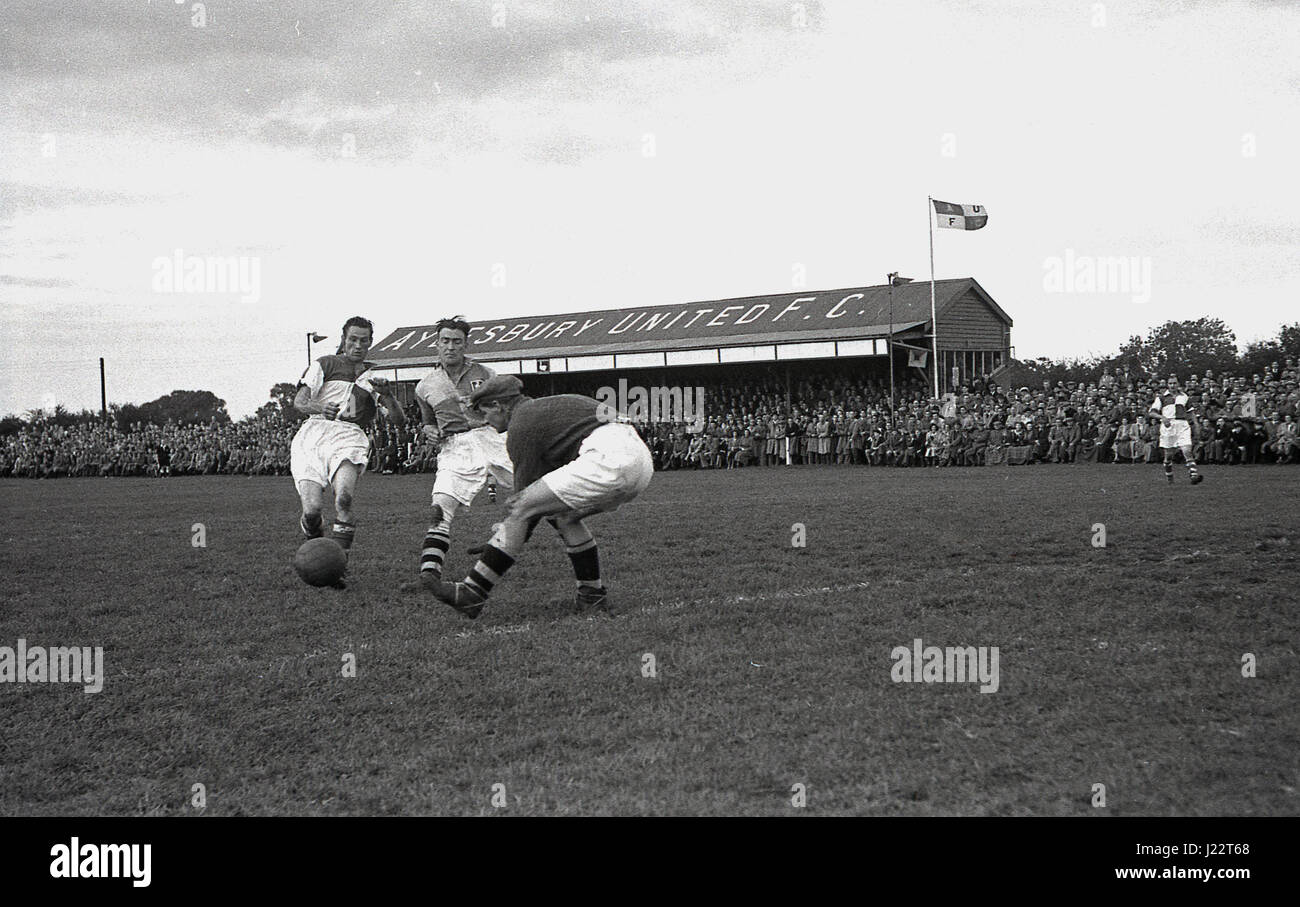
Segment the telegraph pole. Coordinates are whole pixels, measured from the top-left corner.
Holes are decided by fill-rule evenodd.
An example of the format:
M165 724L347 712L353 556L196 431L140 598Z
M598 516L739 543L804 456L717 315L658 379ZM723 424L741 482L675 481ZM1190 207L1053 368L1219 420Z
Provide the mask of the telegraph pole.
M893 289L896 285L911 282L910 278L901 278L898 272L892 272L887 275L889 286L889 326L888 331L889 345L890 396L891 428L895 422L895 387L893 353L894 342L893 337L894 310L893 301Z

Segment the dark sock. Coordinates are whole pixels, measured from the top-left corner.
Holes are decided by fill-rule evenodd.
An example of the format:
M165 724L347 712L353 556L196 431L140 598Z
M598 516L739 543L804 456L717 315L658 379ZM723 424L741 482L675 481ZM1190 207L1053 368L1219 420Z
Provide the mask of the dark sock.
M601 588L598 548L593 539L579 545L565 548L572 563L577 584Z
M513 557L495 546L489 544L482 553L479 560L463 581L486 599L495 585L515 561Z
M355 524L339 520L334 523L332 531L333 538L340 546L346 550L350 550L355 536Z
M420 561L420 572L441 576L445 558L449 548L450 540L449 531L441 523L429 527L424 537Z

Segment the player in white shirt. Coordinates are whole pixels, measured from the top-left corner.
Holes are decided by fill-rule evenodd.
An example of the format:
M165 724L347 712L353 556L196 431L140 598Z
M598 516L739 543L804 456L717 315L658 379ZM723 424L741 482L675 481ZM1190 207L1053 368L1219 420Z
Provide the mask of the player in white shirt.
M468 509L481 489L492 480L503 489L513 488L513 467L506 449L506 437L489 427L482 414L467 405L468 397L496 375L492 369L464 355L470 326L461 318L444 318L435 325L439 363L416 385L415 396L422 412L423 434L439 447L435 480L431 496L431 519L422 542L419 582L409 584L412 588L438 582L449 547L452 521L462 509Z
M1160 443L1164 456L1164 470L1168 482L1173 483L1173 466L1175 453L1181 449L1188 468L1191 483L1196 484L1204 480L1198 472L1193 457L1191 427L1187 417L1188 397L1179 386L1177 380L1172 377L1168 379L1166 390L1154 399L1149 412L1161 419Z
M303 506L299 525L308 539L323 535L322 512L324 490L333 485L336 518L331 536L346 550L350 549L356 533L352 510L353 494L358 478L367 466L370 442L368 432L376 412L376 398L391 421L402 426L406 419L386 379L371 373L371 365L364 360L374 338L371 322L358 316L346 321L338 354L319 358L305 371L293 404L298 411L309 416L296 433L291 445L291 472Z

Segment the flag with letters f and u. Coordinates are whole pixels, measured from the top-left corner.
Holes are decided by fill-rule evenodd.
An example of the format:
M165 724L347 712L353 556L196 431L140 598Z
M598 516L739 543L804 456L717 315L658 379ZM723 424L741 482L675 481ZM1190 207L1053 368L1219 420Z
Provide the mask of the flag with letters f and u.
M944 228L966 230L974 230L982 228L986 225L988 218L985 208L979 205L962 205L937 200L933 200L937 227Z

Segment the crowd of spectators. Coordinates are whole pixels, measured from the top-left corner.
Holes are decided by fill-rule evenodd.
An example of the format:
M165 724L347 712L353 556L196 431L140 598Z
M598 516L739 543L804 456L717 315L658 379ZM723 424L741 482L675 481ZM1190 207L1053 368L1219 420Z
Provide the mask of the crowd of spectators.
M16 433L0 438L0 477L40 478L130 476L160 477L190 475L290 475L290 444L301 420L263 411L242 421L191 425L134 423L123 429L115 423L90 420L68 425L42 416L24 424ZM436 452L418 432L411 432L380 420L371 432L374 449L370 469L377 472L432 472L436 465ZM409 425L419 425L419 409L412 403L408 413Z
M56 478L65 477L203 475L227 474L287 475L289 470L289 443L296 428L279 417L262 416L235 422L190 425L134 423L124 429L112 422L89 421L63 426L49 419L34 419L14 434L0 438L0 477Z
M841 376L813 375L792 385L789 406L775 380L734 388L705 386L706 412L703 424L643 422L637 426L661 470L819 464L933 467L1093 462L1110 464L1163 462L1159 441L1160 420L1150 414L1151 403L1166 387L1165 379L1142 380L1107 369L1095 383L1069 382L1005 389L983 376L936 401L921 381L911 380L896 389L897 409L891 420L888 385L879 381L852 381ZM1212 464L1294 463L1300 461L1297 417L1300 413L1300 367L1289 359L1249 378L1208 372L1185 381L1196 462Z
M436 471L437 449L418 429L421 423L421 414L417 403L413 402L405 406L406 426L397 426L386 420L381 409L378 415L372 432L373 454L370 469L384 474L429 473Z
M791 385L762 368L733 372L729 381L703 384L704 412L689 422L641 421L637 425L660 470L825 464L909 467L1094 462L1111 464L1160 462L1159 421L1148 413L1151 403L1165 387L1164 379L1141 380L1108 370L1096 381L1004 389L983 376L936 401L919 376L899 380L895 392L898 405L891 420L888 380L854 378L841 367L809 365ZM0 440L0 477L50 478L88 476L289 475L289 446L299 421L266 411L238 422L189 425L135 423L124 429L114 424L88 421L70 426L36 418ZM1206 373L1186 380L1196 461L1212 464L1300 463L1300 367L1290 358L1250 377ZM435 471L437 451L418 430L419 409L411 403L406 429L379 418L372 430L371 470L386 474Z

